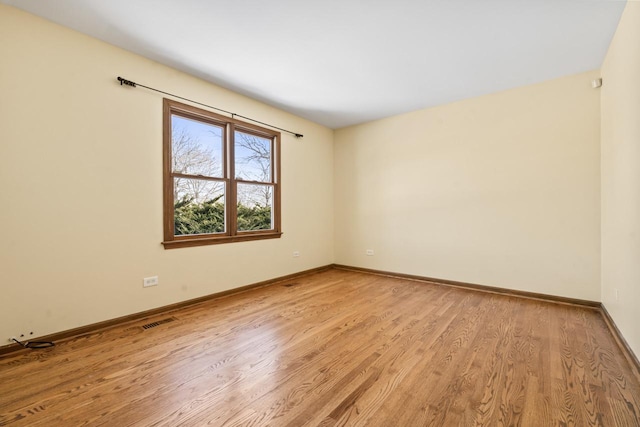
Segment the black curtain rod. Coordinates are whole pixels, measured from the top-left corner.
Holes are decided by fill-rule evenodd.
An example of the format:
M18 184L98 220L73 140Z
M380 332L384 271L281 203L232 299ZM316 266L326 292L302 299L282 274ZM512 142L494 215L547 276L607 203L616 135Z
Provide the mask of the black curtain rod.
M266 123L241 115L202 103L157 89L134 82L130 80L125 79L119 76L117 79L120 83L121 86L125 85L133 87L141 87L157 92L176 98L183 100L206 107L212 109L231 115L232 118L238 117L249 121L280 130L295 136L297 138L302 138L304 135L294 132L275 126Z

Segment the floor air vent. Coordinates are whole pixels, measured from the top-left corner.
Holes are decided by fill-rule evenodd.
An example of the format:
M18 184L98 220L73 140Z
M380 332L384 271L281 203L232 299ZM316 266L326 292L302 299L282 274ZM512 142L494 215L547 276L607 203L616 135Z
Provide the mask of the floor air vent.
M142 324L142 328L146 330L149 329L153 328L162 324L163 324L175 321L177 319L173 318L167 318L161 320L150 323L143 325Z

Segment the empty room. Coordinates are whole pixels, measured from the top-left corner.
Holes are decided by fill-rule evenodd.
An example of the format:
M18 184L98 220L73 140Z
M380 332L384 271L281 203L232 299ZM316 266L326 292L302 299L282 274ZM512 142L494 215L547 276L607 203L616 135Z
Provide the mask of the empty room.
M640 1L571 0L221 1L187 0L0 0L0 224L0 426L640 426Z

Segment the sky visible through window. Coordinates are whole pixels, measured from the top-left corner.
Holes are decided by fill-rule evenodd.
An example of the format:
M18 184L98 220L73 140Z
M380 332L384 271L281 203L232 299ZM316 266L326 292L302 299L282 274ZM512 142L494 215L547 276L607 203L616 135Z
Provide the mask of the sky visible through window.
M223 148L222 133L223 129L220 127L178 116L173 114L172 122L173 143L175 147L180 138L188 139L190 146L190 152L206 156L217 166L220 167L220 171L214 176L220 176L221 172L222 156L222 146ZM184 163L191 166L190 170L195 167L195 160L191 159L184 159ZM182 153L176 153L176 149L174 148L174 157ZM174 158L174 165L177 163ZM198 172L204 175L204 173Z
M172 125L175 133L182 133L190 138L197 146L202 153L206 153L217 163L221 163L222 159L222 148L223 146L222 135L223 128L175 115L172 118ZM254 161L248 160L253 158L260 157L265 161L270 161L270 140L265 138L256 137L252 135L245 134L241 132L237 132L237 134L248 136L254 140L254 147L259 147L261 151L258 153L244 145L236 143L235 148L235 155L240 167L243 171L247 170L247 176L242 177L251 180L266 181L270 180L270 170L264 170L260 166L258 161Z
M172 143L173 171L187 174L223 178L223 127L190 119L177 115L172 115ZM236 130L235 137L235 160L236 178L247 181L267 183L271 181L271 140ZM252 206L259 205L263 206L272 205L272 185L244 184L238 187L238 201L246 206ZM196 201L213 197L223 191L221 184L213 186L200 186L202 190L199 197L195 197ZM176 196L178 200L187 193L193 196L193 190L185 190L176 187ZM179 186L185 183L183 178Z

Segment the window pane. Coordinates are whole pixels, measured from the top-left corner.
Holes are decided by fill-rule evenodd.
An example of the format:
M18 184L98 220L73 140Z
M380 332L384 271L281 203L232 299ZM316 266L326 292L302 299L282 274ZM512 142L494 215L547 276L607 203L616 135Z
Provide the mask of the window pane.
M243 184L237 183L238 207L237 221L238 225L238 231L261 230L266 230L273 229L273 185L267 185Z
M222 167L223 127L213 125L189 119L172 114L172 172L213 177L222 177Z
M174 235L187 235L225 232L225 182L182 178L174 178Z
M242 132L236 131L234 135L235 143L234 147L235 153L235 174L237 179L265 182L271 182L271 143L271 139L261 137Z

